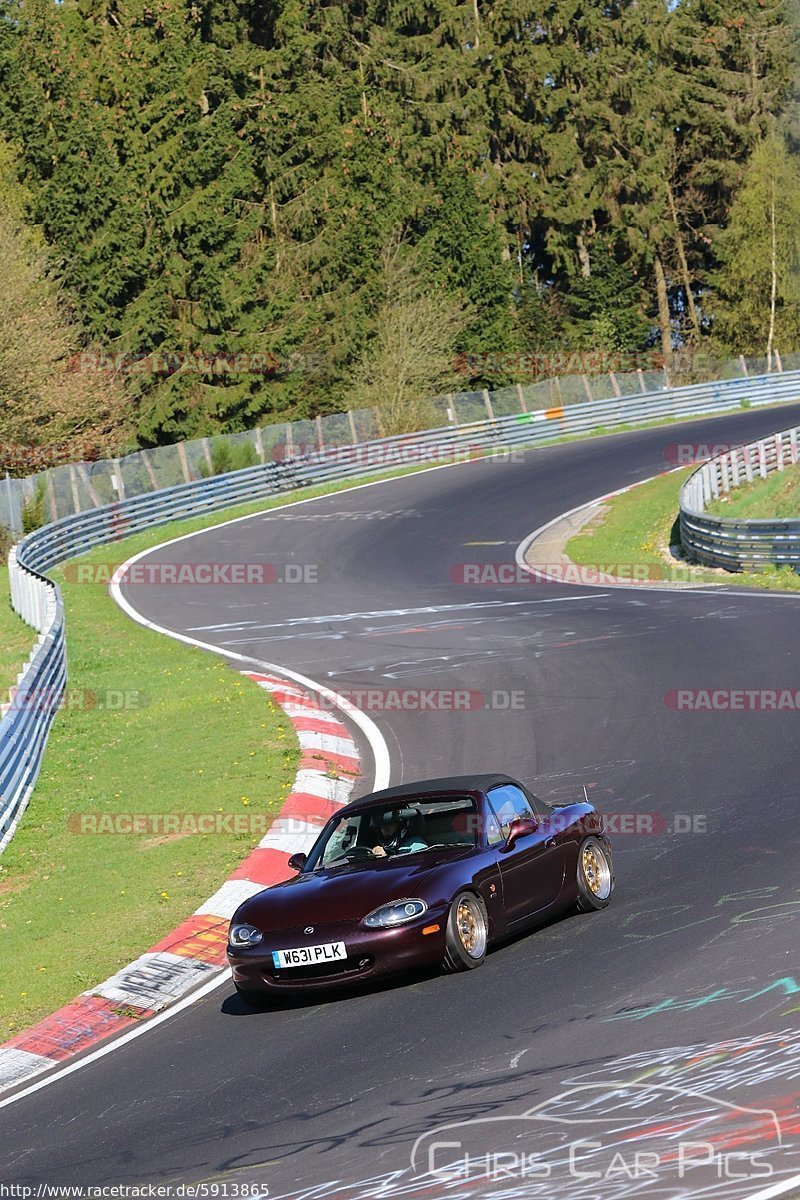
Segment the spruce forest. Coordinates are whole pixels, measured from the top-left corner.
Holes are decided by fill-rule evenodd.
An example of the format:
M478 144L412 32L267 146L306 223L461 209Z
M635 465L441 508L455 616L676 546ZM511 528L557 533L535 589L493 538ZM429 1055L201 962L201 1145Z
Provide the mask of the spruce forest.
M0 0L0 438L29 445L84 434L111 448L146 446L350 408L385 406L387 430L413 427L427 396L527 380L513 369L514 353L545 356L565 351L657 352L667 359L680 346L722 355L800 349L800 123L797 119L797 15L790 0L364 0L273 0L260 4L220 0ZM111 364L113 369L75 369L80 361ZM188 355L203 355L196 370L182 369ZM148 354L161 369L135 369Z

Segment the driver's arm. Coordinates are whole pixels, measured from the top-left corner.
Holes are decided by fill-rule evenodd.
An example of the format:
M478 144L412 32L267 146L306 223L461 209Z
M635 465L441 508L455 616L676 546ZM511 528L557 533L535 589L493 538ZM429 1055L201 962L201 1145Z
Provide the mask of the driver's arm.
M413 837L408 840L403 842L398 848L397 854L408 853L426 849L428 845L426 841L418 837Z

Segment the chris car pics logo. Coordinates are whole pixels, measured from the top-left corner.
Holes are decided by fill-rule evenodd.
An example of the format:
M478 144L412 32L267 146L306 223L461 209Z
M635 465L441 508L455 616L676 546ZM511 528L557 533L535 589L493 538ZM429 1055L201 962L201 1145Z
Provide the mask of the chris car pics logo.
M660 1082L625 1082L616 1079L577 1084L519 1114L480 1117L442 1125L417 1137L410 1156L413 1173L448 1185L525 1186L525 1195L553 1198L553 1188L575 1200L598 1196L597 1188L625 1185L625 1195L647 1197L658 1182L697 1188L768 1179L775 1171L769 1153L782 1145L780 1124L774 1109L739 1106L714 1095Z

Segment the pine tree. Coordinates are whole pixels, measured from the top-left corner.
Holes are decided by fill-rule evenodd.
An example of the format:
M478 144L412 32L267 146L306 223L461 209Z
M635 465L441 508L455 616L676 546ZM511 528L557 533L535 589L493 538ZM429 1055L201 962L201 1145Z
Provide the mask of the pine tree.
M18 163L9 146L0 139L0 260L3 264L3 285L0 289L0 440L34 447L80 436L83 444L112 452L132 436L131 422L125 411L126 398L112 376L78 370L86 343L65 296L48 270L46 247L41 231L24 220L31 204L30 195L17 179Z
M499 232L490 219L475 190L474 175L462 164L452 164L441 175L438 202L426 211L420 224L419 249L426 273L432 284L444 288L468 306L474 315L460 339L460 349L469 352L487 352L492 355L514 349L516 345L512 303L513 274L508 261L503 259L503 243Z
M614 352L635 350L643 346L651 327L645 315L641 283L634 277L629 263L616 259L614 246L603 236L593 241L589 274L576 277L565 301L565 327L571 345L580 349Z

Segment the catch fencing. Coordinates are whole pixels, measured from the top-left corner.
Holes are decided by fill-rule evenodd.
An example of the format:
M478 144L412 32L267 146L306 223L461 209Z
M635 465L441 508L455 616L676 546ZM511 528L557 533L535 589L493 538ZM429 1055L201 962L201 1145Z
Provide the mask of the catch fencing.
M42 520L48 521L239 469L319 455L348 454L348 448L382 441L379 414L372 408L290 422L278 422L239 433L199 439L138 451L112 459L98 459L78 439L50 448L64 465L41 470L48 447L0 446L0 471L4 460L12 470L0 484L0 524L17 536L23 532L23 513L39 508ZM458 392L434 398L425 405L428 426L452 429L459 438L468 437L473 426L486 422L545 421L545 414L570 409L579 423L596 401L613 410L617 404L637 406L641 400L647 405L700 380L747 381L769 375L771 365L779 373L800 369L800 355L776 356L770 365L763 359L740 357L722 362L701 355L680 352L669 370L649 368L647 364L658 355L616 356L618 369L600 370L598 364L613 365L613 355L545 355L554 368L567 367L575 360L583 362L588 370L493 390ZM511 372L524 369L526 355L503 356L482 365ZM637 356L645 366L633 371L618 368Z
M305 486L364 476L401 467L463 461L489 454L502 454L568 437L652 421L657 422L745 407L800 400L800 371L753 376L648 393L563 404L462 424L271 459L233 472L201 478L90 507L53 521L29 534L10 552L9 565L13 608L40 634L0 724L0 852L7 844L27 804L40 768L46 740L66 686L66 645L63 604L59 588L43 574L54 565L90 549L180 518L202 515L237 504L255 501Z

